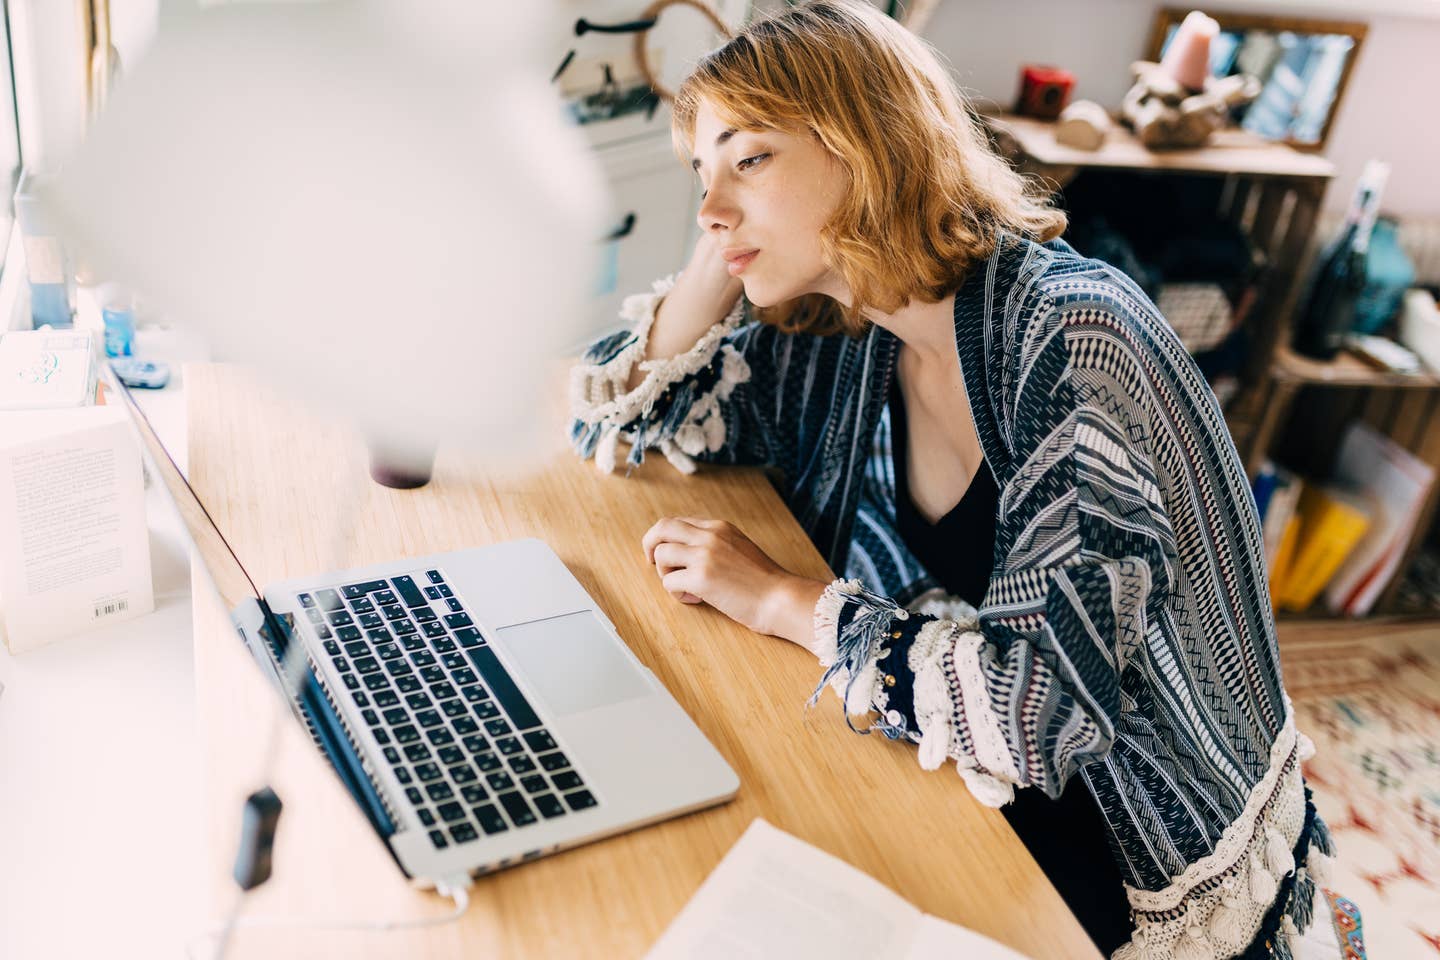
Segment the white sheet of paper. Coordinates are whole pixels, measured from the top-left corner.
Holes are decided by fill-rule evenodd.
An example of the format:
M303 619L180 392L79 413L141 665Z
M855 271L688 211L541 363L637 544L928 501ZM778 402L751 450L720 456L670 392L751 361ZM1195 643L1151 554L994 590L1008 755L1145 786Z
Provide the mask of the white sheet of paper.
M16 653L107 621L125 619L150 612L154 605L139 445L125 411L114 407L94 406L74 409L0 414L0 585L0 602L10 650Z
M843 861L757 818L722 860L647 955L646 960L790 960L813 957L834 960L922 960L963 956L977 960L1024 960L1019 955L976 933L925 915L887 887Z

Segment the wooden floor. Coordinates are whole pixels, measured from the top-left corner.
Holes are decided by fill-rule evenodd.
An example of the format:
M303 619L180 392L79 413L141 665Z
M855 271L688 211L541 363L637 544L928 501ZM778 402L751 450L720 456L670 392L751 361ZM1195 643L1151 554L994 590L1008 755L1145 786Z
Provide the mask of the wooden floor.
M1440 619L1377 618L1369 620L1281 620L1276 626L1286 690L1293 697L1343 694L1368 689L1380 681L1387 659L1420 645L1440 650Z

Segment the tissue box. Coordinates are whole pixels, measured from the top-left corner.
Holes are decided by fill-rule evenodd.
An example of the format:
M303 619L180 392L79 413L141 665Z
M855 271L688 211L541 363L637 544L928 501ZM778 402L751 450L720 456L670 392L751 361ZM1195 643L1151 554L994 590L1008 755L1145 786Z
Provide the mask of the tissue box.
M0 612L9 651L19 653L58 638L152 611L154 604L139 441L124 411L115 407L91 406L80 409L0 413Z

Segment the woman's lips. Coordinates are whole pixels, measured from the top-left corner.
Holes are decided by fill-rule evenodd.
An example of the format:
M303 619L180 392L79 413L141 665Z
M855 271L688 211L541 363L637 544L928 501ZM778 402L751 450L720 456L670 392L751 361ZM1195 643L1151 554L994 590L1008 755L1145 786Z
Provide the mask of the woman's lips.
M755 251L737 258L728 262L727 267L728 271L731 276L737 275L743 271L758 255L759 251Z

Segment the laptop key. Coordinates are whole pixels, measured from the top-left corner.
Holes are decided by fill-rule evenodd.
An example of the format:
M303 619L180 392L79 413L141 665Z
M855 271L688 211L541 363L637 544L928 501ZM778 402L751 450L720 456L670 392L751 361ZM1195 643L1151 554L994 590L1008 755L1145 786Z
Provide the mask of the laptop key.
M462 822L450 828L450 834L453 840L457 843L469 842L478 838L478 834L475 828L467 822Z
M336 656L340 654L341 649L338 643L333 639L324 640L324 648L327 654L331 656Z
M360 679L353 673L346 673L341 676L347 689L356 690L360 687Z
M476 721L467 716L463 715L455 718L452 725L455 731L463 736L475 733L480 729ZM457 701L453 700L446 702L447 709L450 704L459 704L463 712L463 705ZM448 708L445 713L453 715Z
M517 826L524 826L536 822L537 818L522 794L517 791L499 794L498 798L513 823Z
M444 618L446 625L453 629L455 629L472 626L473 622L469 616L464 612L448 614Z
M513 737L506 737L496 741L496 748L503 754L507 756L523 751L523 744L517 739Z
M379 717L373 709L367 708L362 711L362 718L368 726L374 727L379 725L380 721Z
M412 616L418 622L425 623L437 620L438 616L427 606L419 608L412 609Z
M392 741L389 732L382 728L371 731L378 744L384 745L388 744Z
M529 773L537 768L534 762L527 754L517 754L509 758L508 763L511 770L517 774L522 774Z
M501 758L492 752L485 752L475 756L475 763L482 771L489 772L497 770L501 768L502 764Z
M350 605L350 609L356 614L370 613L374 611L374 604L368 599L363 597L353 601Z
M348 599L355 599L365 596L365 591L362 585L348 585L341 588L344 597Z
M429 747L422 743L411 743L405 747L404 751L407 758L413 763L429 760L432 756ZM423 779L431 779L433 778L427 777Z
M385 690L374 695L374 701L377 706L381 708L386 708L398 705L399 701L398 695L390 690Z
M417 765L414 769L415 774L423 782L428 782L441 778L442 772L438 766L432 762L425 762Z
M433 696L438 700L447 700L457 696L454 688L447 682L432 684L430 689Z
M385 625L384 619L378 614L371 612L359 613L359 623L363 628L372 629L379 629Z
M357 640L345 644L344 649L346 653L353 657L361 657L368 656L370 651L370 646L364 642Z
M438 600L442 598L437 588L433 586L428 586L424 588L424 593L427 598L431 600Z
M306 609L307 618L315 625L320 625L324 623L324 615L322 611L316 608Z
M492 804L483 804L474 810L475 815L482 829L488 836L507 830L508 826L498 808Z
M404 656L400 646L392 642L382 644L376 647L375 652L381 660L390 660Z
M427 572L427 577L432 584L439 584L445 582L439 571L432 569Z
M547 771L555 771L570 766L568 759L561 751L540 756L540 764Z
M419 634L411 636L407 636L401 641L404 647L408 652L423 651L425 648L425 641Z
M453 676L454 682L462 684L471 684L475 682L477 678L473 671L467 667L454 670Z
M424 803L424 797L416 787L407 787L405 792L408 800L414 805L420 805Z
M336 629L335 634L338 639L343 642L360 640L363 634L359 628L354 626L344 626Z
M451 653L457 649L455 642L447 636L432 638L432 649L439 653Z
M510 733L511 729L508 723L502 718L488 720L485 724L485 730L492 736L499 737Z
M544 777L537 774L523 777L521 780L522 785L528 793L538 793L548 790L549 786Z
M412 674L399 677L396 681L396 685L403 693L411 693L416 692L422 689L422 685L418 677Z
M315 605L315 600L310 594L306 593L298 594L298 598L303 608L313 608Z
M509 775L502 772L497 772L489 774L486 778L486 781L493 790L499 791L508 790L514 786L514 781Z
M348 661L342 656L337 656L333 658L333 662L337 670L343 673L348 671L350 668Z
M412 743L420 739L420 733L418 729L412 725L406 724L394 728L392 732L396 739L401 745Z
M446 635L446 630L444 625L437 621L424 623L423 630L426 636L430 638L438 638Z
M334 636L328 626L322 623L314 625L318 637L323 640L329 640Z
M583 790L575 793L567 794L565 797L566 802L572 810L578 811L584 809L595 806L597 802L593 796L589 791Z
M488 793L485 788L477 783L471 783L462 787L461 791L461 795L465 802L471 805L472 807L482 802L488 797Z
M500 713L498 705L492 700L486 700L475 705L474 710L475 714L482 719L486 719L498 717Z
M421 824L427 827L433 826L436 822L435 816L428 807L420 807L416 812Z
M468 650L466 654L518 730L527 730L541 725L540 719L504 668L495 654L487 645Z
M396 778L403 785L408 785L412 783L413 779L409 770L403 766L398 765L398 760L393 764ZM392 753L394 748L389 748ZM397 759L399 754L396 754Z
M442 656L441 661L447 668L453 671L468 668L468 660L462 654L456 653L450 653ZM476 680L460 681L458 682L473 684Z
M405 609L397 604L389 604L381 607L381 613L387 621L394 621L404 619L407 615Z
M479 631L472 627L455 631L455 636L462 646L468 648L478 645L484 641Z
M396 707L384 711L385 721L393 726L406 723L409 714L402 708Z
M444 702L442 708L445 714L450 717L463 717L467 719L467 710L463 702L457 699L452 699ZM459 732L466 733L473 732L473 730Z
M391 626L395 633L402 636L413 634L417 633L417 627L408 619L403 620L392 621Z
M444 803L437 807L437 811L442 818L448 822L453 822L465 819L466 814L463 807L459 802L453 802Z
M420 672L421 677L428 683L432 685L432 691L435 685L445 680L447 676L443 668L437 665L432 665L423 667Z
M364 686L373 693L387 688L391 685L389 679L381 673L376 673L364 677ZM350 685L350 678L356 676L353 674L345 674L345 681L348 687Z
M466 784L474 781L479 778L472 766L463 765L453 766L449 768L450 777L456 784Z
M486 692L484 688L477 684L462 687L461 692L466 700L473 703L486 699Z
M334 589L321 589L316 595L321 608L327 611L331 611L343 608L343 603Z
M543 729L524 733L523 738L530 748L537 753L542 753L556 748L556 744L548 730Z
M358 692L353 695L355 704L359 707L363 708L370 705L370 701L367 695L362 692Z
M399 752L392 746L388 746L383 749L383 753L387 761L393 766L400 763L401 761Z
M422 649L412 655L411 659L416 666L429 666L435 664L436 661L434 655L427 650Z
M396 597L394 593L388 589L382 589L374 594L374 602L383 605L390 605L396 603Z
M449 610L453 612L462 612L463 608L459 600L452 597L446 600L446 604Z
M433 727L444 722L438 711L431 709L427 709L417 713L416 718L417 723L423 727Z
M353 624L355 620L348 611L342 609L329 612L326 618L331 626L338 627Z
M400 576L391 581L406 605L410 607L424 606L427 602L410 576Z
M547 819L564 815L565 810L559 799L553 794L547 793L538 796L532 797L532 801L541 814Z
M440 584L439 589L442 596L448 598L453 596L453 592L449 586L445 584Z
M465 758L465 753L458 747L453 745L449 745L440 748L436 751L441 763L448 765L446 766L462 763Z
M552 779L558 789L563 791L575 789L584 785L579 775L572 770L567 770L562 772L554 774Z
M437 829L429 831L428 835L433 844L436 849L445 849L448 845L448 841L444 833Z
M366 630L366 637L374 644L382 644L390 642L395 638L386 630L373 628Z
M465 736L462 742L466 750L473 754L478 754L484 752L488 749L488 741L482 736Z
M442 746L450 744L454 742L454 736L448 729L441 727L428 730L425 734L431 743L437 746Z
M454 797L454 790L448 783L442 782L437 782L429 785L425 788L427 793L432 800L437 801L442 801L449 800Z

